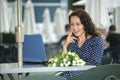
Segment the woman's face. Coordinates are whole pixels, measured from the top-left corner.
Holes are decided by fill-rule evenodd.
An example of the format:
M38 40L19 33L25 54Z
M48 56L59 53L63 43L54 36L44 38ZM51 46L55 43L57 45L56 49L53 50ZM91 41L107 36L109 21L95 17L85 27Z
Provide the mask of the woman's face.
M73 33L76 37L84 36L85 34L84 26L82 24L80 20L77 16L72 16L70 19L70 23L71 29Z

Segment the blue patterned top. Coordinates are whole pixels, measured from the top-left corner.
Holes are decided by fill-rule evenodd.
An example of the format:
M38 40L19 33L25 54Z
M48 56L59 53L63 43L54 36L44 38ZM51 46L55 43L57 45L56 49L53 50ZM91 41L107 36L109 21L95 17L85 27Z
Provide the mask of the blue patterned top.
M75 52L79 55L79 57L85 61L86 63L86 65L96 65L97 66L101 64L101 60L103 53L104 48L103 43L103 42L102 38L98 36L94 36L94 37L89 38L91 39L86 40L84 44L80 47L78 47L78 43L77 39L74 43L70 43L68 47L68 51ZM64 72L64 73L60 75L63 76L65 78L69 78L73 76L74 75L76 75L80 73L80 71L66 71L68 72Z

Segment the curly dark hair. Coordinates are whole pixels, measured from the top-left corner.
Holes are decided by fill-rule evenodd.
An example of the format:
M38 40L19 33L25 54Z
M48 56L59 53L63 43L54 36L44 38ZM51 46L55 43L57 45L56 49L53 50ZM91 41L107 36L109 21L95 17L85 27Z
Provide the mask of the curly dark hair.
M85 33L86 38L88 35L96 36L100 36L100 34L95 27L95 25L92 21L91 17L89 15L85 10L82 9L78 9L74 11L69 15L69 22L70 24L70 20L72 16L77 16L80 20L84 27Z

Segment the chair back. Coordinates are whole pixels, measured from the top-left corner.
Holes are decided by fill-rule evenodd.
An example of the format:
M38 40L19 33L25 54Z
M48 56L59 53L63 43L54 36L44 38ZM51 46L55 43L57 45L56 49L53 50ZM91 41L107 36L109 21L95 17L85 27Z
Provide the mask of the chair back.
M120 61L120 45L118 46L114 46L108 47L108 48L104 50L104 55L103 56L107 57L111 57L113 59L113 63L116 63L114 64L118 63L119 65Z
M79 74L69 79L70 80L108 80L106 79L111 80L113 80L120 79L120 64L112 64L110 65L104 65L98 66L94 68L84 71L83 71ZM115 79L110 79L110 78L114 78Z
M101 61L101 65L105 65L112 64L113 63L113 59L110 57L103 57Z
M46 54L45 51L43 42L42 37L41 35L25 35L24 38L23 51L23 62L42 62L47 60Z

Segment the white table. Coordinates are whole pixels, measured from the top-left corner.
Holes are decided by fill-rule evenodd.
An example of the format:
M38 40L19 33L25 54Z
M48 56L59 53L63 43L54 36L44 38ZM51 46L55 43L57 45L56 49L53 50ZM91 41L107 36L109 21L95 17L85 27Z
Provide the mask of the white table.
M80 66L72 67L74 66L70 67L51 67L43 66L39 64L25 64L24 63L23 68L18 68L18 63L9 63L5 64L0 64L0 74L8 74L8 75L10 79L11 80L15 80L13 76L11 75L14 74L23 73L18 75L20 75L20 76L24 73L33 73L31 72L35 73L38 72L40 74L53 74L60 71L69 71L82 70L86 70L96 67L94 66Z
M40 73L44 72L48 73L46 72L52 72L65 71L69 71L82 70L87 70L91 68L94 68L96 66L84 66L70 67L50 67L42 66L38 64L27 64L23 65L23 68L18 68L18 64L16 63L11 63L7 64L0 64L0 72L1 74L14 73L25 73L30 72L28 73L35 72L42 72Z

